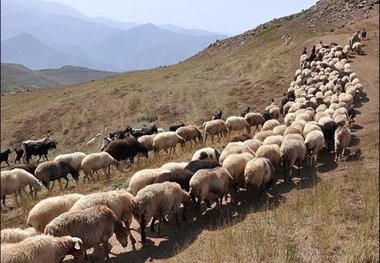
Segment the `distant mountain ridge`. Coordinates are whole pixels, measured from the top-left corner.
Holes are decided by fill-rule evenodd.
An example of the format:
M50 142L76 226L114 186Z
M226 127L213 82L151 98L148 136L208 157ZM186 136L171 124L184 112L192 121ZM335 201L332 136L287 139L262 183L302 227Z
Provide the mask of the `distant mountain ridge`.
M1 32L2 62L24 64L32 69L55 68L68 65L80 66L109 71L122 71L148 68L176 63L193 55L217 40L227 36L197 29L185 29L171 24L156 26L149 24L142 25L130 22L120 22L101 17L89 18L72 8L58 3L35 0L1 0L1 16L2 28ZM127 39L129 42L119 42L111 43L121 38ZM136 30L140 32L134 40L130 35L136 36ZM108 56L109 53L119 54L116 56ZM165 41L164 36L170 38ZM32 52L37 48L39 52ZM179 43L182 48L178 48Z

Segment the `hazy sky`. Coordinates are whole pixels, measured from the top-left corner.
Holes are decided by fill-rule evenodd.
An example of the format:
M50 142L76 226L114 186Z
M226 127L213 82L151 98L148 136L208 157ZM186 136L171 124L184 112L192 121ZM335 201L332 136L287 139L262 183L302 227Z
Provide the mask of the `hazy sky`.
M316 0L209 0L105 0L54 0L54 2L59 2L73 7L84 14L91 17L101 16L120 21L127 21L139 23L146 23L150 22L158 25L170 23L187 28L197 28L217 32L226 33L230 35L241 33L269 20L292 14L307 8L315 4Z

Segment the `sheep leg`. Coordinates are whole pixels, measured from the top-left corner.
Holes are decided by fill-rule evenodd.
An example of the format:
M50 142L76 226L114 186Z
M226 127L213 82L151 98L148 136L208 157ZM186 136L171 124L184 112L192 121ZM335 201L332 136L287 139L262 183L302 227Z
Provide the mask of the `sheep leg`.
M107 171L107 167L103 168L103 171L104 173L107 177L108 179L110 176L110 175Z
M10 166L7 160L5 160L6 164L9 166Z
M184 222L186 219L186 214L185 216L186 210L185 206L184 208L183 206L182 219Z
M104 250L107 260L109 259L109 251L108 244L109 246L108 240L102 243L103 245Z
M60 190L62 190L61 179L58 179L59 185ZM53 182L54 184L54 181Z
M50 190L53 189L55 181L53 179L52 185Z
M156 235L158 236L160 232L160 228L162 219L160 218L158 218L158 226Z
M153 217L151 223L150 228L152 233L153 232L154 233L155 232L154 227L154 226L156 219L157 218Z
M175 215L176 223L179 229L183 229L182 228L179 222L178 217L178 212L175 212Z
M18 191L16 191L15 194L15 202L19 208L18 197L17 199L18 195Z
M64 178L66 181L65 189L66 188L67 190L69 181L67 177L68 176L64 177Z
M141 242L144 243L146 242L146 238L147 239L145 230L146 226L146 220L144 214L141 218L140 226L141 236Z

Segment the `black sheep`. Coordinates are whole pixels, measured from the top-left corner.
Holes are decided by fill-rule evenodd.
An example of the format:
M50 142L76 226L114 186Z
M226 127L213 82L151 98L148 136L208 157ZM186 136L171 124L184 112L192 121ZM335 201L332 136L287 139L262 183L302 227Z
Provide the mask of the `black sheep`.
M172 125L169 127L169 131L176 131L178 128L186 126L184 125L186 124L182 123L178 125Z
M160 183L168 181L171 182L175 182L179 184L183 190L188 191L189 191L189 182L194 173L190 171L185 169L180 169L182 170L176 170L166 173L162 174L158 177L155 179L154 183Z
M216 167L221 167L221 165L218 161L209 159L205 159L201 160L198 160L190 161L186 167L184 169L188 170L194 173L201 169L212 169Z
M272 119L272 117L270 113L269 114L269 110L264 110L261 114L263 117L265 121Z
M329 152L331 148L330 147L331 144L334 145L334 137L335 131L337 127L337 124L333 121L329 121L331 122L326 123L322 128L326 144L328 150Z
M35 175L35 169L36 171L37 165L35 164L30 163L28 164L20 164L15 166L11 168L11 170L17 168L22 169L32 174L33 175Z
M0 163L5 162L6 162L7 165L10 166L8 162L8 158L10 153L11 153L11 151L8 147L8 149L0 153L1 162Z
M23 149L21 148L14 148L15 154L16 152L16 157L14 163L18 162L17 161L21 164L21 159L24 153Z
M148 157L148 149L140 143L137 139L129 137L129 138L117 140L112 141L106 148L105 151L118 161L129 159L132 164L134 162L134 158L138 153L142 153L147 159Z
M42 142L38 143L26 144L24 145L25 149L26 164L27 163L29 163L29 159L30 159L32 155L39 155L37 162L38 163L42 156L43 155L46 159L48 162L47 154L49 149L57 148L56 147L56 142L52 141L48 141L50 142Z

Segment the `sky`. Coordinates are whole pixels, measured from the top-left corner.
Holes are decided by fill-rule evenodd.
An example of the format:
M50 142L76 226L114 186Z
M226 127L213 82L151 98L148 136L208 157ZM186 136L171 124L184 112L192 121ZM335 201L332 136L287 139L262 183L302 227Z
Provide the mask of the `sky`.
M53 1L71 6L87 16L92 17L102 16L119 21L125 21L139 23L152 23L158 25L171 23L181 27L202 29L214 32L232 35L242 33L274 18L277 18L299 12L303 9L306 9L315 4L317 0L55 0Z

